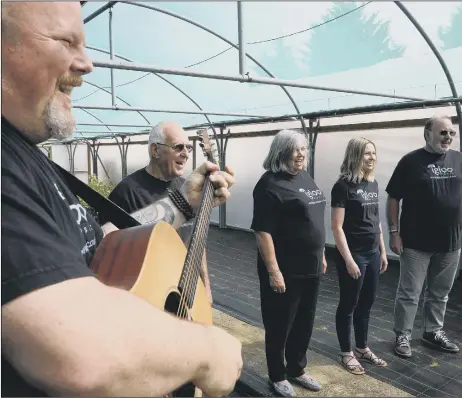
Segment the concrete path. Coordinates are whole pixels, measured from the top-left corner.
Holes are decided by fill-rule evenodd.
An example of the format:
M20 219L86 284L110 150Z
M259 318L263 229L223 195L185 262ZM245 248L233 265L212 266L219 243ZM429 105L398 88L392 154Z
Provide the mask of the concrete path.
M357 376L351 374L346 371L337 363L331 359L309 350L308 355L308 364L307 371L317 379L321 384L323 388L320 392L312 392L294 385L297 396L323 396L350 397L354 396L359 397L403 397L411 395L389 384L385 383L367 375ZM214 324L226 330L233 335L240 339L243 345L243 351L244 363L247 368L261 376L267 380L267 372L264 348L264 332L262 329L252 326L215 309L213 310Z

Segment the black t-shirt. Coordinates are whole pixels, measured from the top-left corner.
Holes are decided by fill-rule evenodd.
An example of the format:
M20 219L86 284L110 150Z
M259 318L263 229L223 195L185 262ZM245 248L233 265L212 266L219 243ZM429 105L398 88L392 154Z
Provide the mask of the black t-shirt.
M349 248L352 253L361 253L373 251L378 249L380 240L379 217L378 184L376 180L371 182L364 180L358 183L349 182L341 177L334 185L331 191L331 207L345 208L345 214L343 228Z
M141 168L123 179L114 189L111 193L108 198L128 213L133 213L159 200L164 198L168 195L167 188L178 189L183 185L185 178L178 177L171 181L165 181L154 177L147 172L145 168ZM189 241L192 230L193 221L192 220L183 224L177 231L185 244Z
M462 153L450 150L444 154L433 154L422 148L406 154L398 163L385 191L396 200L402 200L402 210L400 220L400 233L404 247L427 252L442 252L455 251L461 248L462 222Z
M322 268L322 260L325 243L325 231L324 218L326 199L309 174L305 171L293 175L286 173L275 173L266 171L255 186L253 193L254 202L253 217L251 225L252 230L271 234L275 248L275 252L279 267L283 275L295 277L307 277L320 275ZM259 251L257 265L266 268Z
M100 227L75 196L67 187L49 159L35 146L24 137L9 123L2 118L1 146L2 198L2 264L2 287L1 298L2 306L15 299L32 291L70 279L95 275L88 268L97 246L104 236ZM44 396L43 392L32 387L19 375L2 355L2 396Z

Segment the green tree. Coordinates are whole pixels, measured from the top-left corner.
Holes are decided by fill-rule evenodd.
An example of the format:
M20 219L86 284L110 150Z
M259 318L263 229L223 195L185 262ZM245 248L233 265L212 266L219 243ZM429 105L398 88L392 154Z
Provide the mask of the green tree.
M456 12L453 14L450 26L446 29L440 28L439 31L439 36L443 43L443 49L450 49L462 46L462 6L459 6Z
M307 54L309 74L313 76L333 73L370 66L385 60L402 57L405 48L401 46L393 46L389 37L389 22L380 22L376 13L367 18L362 15L362 9L350 12L357 7L356 3L348 2L335 2L328 15L324 16L324 21L333 20L312 30L312 36L309 46L309 53ZM349 12L348 15L340 16Z

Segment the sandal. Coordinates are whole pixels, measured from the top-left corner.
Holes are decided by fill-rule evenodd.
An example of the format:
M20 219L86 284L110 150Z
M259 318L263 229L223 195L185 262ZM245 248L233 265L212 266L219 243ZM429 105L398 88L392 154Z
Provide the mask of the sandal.
M387 362L380 358L379 358L373 353L370 350L366 352L361 352L357 349L355 349L354 352L355 355L358 360L362 360L370 364L381 367L385 367L387 366Z
M362 375L366 374L364 369L360 364L356 365L349 365L350 361L356 358L352 355L348 354L338 354L339 360L342 366L349 372L356 375ZM345 362L345 358L350 358L349 360Z

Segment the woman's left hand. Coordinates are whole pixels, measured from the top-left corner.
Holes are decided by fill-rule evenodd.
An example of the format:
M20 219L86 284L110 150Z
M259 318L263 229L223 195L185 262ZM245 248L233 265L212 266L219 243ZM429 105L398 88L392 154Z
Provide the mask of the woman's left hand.
M325 274L327 269L327 262L324 254L323 257L322 264L323 268L322 273Z
M388 266L388 260L386 254L387 253L382 253L380 257L380 274L384 273L387 270Z

